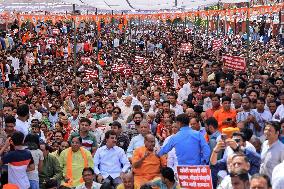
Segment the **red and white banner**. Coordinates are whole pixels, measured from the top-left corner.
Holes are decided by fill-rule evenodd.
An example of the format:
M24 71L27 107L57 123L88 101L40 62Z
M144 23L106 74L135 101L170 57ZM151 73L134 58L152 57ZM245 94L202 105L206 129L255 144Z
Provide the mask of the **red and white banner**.
M123 74L127 77L128 77L132 75L132 69L130 68L126 68L123 70Z
M228 67L226 68L231 69L237 71L245 71L246 69L246 61L244 57L234 56L226 55L222 57L224 63L224 67Z
M188 28L185 28L184 32L187 34L188 34L192 33L192 29Z
M87 57L81 57L81 60L82 64L91 64L92 62L91 58Z
M50 39L47 39L47 44L56 44L56 39L52 38L48 38Z
M98 77L98 73L97 70L85 70L85 80L86 78L89 82L90 81L94 78L97 78Z
M56 28L52 30L52 32L54 35L58 35L60 32L60 30Z
M113 64L112 67L112 72L118 72L119 71L118 68L118 64Z
M213 189L211 173L210 167L207 165L203 166L201 165L199 166L177 166L177 171L179 183L181 188L184 189Z
M125 64L119 64L117 67L119 72L123 73L123 72L126 68Z
M145 62L145 58L144 57L136 56L135 57L135 63L139 64L143 64Z
M220 39L214 39L212 42L212 49L213 51L218 50L220 50L223 46L223 41Z
M160 83L162 83L160 84L164 87L166 87L166 79L162 77L156 76L154 76L153 79L155 82Z
M190 52L192 50L192 46L191 43L182 43L181 46L181 50L183 51Z

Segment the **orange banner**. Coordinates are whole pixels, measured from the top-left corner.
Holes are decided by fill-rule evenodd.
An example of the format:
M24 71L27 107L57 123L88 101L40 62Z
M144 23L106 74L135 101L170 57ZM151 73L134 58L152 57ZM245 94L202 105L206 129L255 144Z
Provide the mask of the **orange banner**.
M58 20L63 20L74 19L77 24L84 20L98 22L102 20L109 24L113 18L117 20L123 19L124 20L123 24L126 25L129 19L142 19L140 20L149 19L155 19L164 21L168 20L168 19L172 21L177 18L183 19L186 17L193 19L197 16L203 18L215 16L219 15L222 16L226 16L231 17L236 16L243 15L247 16L247 11L249 11L249 15L255 15L270 14L278 12L284 7L284 3L280 3L275 5L267 6L268 5L249 8L240 8L220 10L203 10L193 11L181 13L165 13L143 14L131 14L123 15L119 14L109 15L78 15L74 16L70 15L35 15L19 14L18 19L20 24L28 20L34 24L35 24L39 21L44 21L51 20L53 24Z

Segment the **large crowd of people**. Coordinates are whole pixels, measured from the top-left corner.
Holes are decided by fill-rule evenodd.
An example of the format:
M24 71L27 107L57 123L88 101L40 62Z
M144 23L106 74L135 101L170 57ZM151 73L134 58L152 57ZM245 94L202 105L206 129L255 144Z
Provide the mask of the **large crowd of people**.
M270 29L271 25L264 22L253 22L250 27L251 37L249 46L244 34L237 32L226 34L222 32L217 36L215 31L207 31L197 27L187 33L186 25L147 21L129 23L121 29L114 23L81 22L76 28L76 33L71 22L59 21L55 23L39 22L34 26L19 27L17 21L6 31L2 31L0 38L0 47L2 116L0 137L1 175L0 181L3 188L38 189L72 188L83 189L115 188L120 189L157 188L166 189L179 189L177 165L210 165L213 187L220 189L284 189L284 50L281 35L273 35ZM223 65L222 56L227 54L247 58L246 72L229 69ZM213 39L223 39L222 48L212 50ZM181 43L191 43L191 49L187 51L181 49Z

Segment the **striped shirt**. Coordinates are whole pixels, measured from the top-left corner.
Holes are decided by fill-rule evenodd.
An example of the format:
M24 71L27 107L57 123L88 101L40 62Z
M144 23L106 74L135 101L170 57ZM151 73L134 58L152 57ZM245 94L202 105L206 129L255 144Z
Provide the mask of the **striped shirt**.
M27 174L27 169L28 165L33 163L33 160L31 152L27 150L14 150L16 151L11 151L9 152L5 155L4 156L2 160L3 162L3 164L8 164L8 181L9 183L17 185L20 189L28 189L30 186L29 180Z

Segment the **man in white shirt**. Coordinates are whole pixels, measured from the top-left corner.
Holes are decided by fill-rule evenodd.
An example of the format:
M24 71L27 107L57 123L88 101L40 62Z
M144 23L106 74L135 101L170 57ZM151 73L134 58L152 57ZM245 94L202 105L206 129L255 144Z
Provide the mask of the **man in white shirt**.
M279 164L276 166L275 167L272 173L272 188L279 189L284 189L284 160L283 162Z
M95 179L95 175L94 171L91 167L87 167L83 169L82 173L82 177L84 181L84 183L83 184L76 187L76 189L90 189L88 188L95 189L100 189L101 186L102 185L93 181Z
M181 87L178 92L178 102L182 103L182 102L187 100L189 94L192 92L190 87L190 83L186 81L186 77L185 76L181 76L179 79L179 82Z
M116 145L116 134L114 131L110 130L105 133L106 144L98 149L95 154L94 159L94 170L97 176L97 181L100 183L109 183L113 186L115 187L119 184L123 182L122 181L121 177L127 172L130 167L130 162L129 162L125 153L123 149L117 146Z
M42 114L36 110L36 106L34 104L30 104L29 107L30 112L29 121L28 120L29 124L30 124L33 119L37 119L37 120L41 121L42 117Z
M28 124L29 112L29 106L27 104L24 104L20 105L17 109L17 116L15 130L22 132L25 136L28 135L30 125Z
M284 144L278 139L280 130L280 126L278 122L267 122L264 129L264 134L267 140L264 142L262 146L261 159L260 173L267 175L271 180L272 174L272 170L273 172L274 167L283 162L284 158Z
M275 113L274 114L272 120L275 121L282 121L280 120L284 119L284 93L283 93L279 95L279 100L280 98L281 105L278 106Z
M121 115L122 115L124 120L126 120L131 113L132 113L133 109L132 102L132 98L131 96L127 96L124 101L124 104L120 107L121 109Z
M174 93L172 93L168 95L168 99L170 102L170 109L174 110L175 112L175 116L176 116L183 113L183 109L181 105L177 104L177 95Z
M256 107L257 108L253 110L254 112L255 117L257 122L259 126L259 127L256 132L255 130L255 135L259 137L263 135L263 131L265 124L265 122L273 120L272 119L272 114L268 111L264 109L265 103L265 99L263 97L259 97L257 100Z

